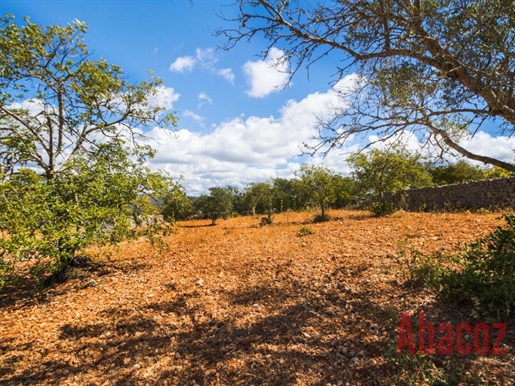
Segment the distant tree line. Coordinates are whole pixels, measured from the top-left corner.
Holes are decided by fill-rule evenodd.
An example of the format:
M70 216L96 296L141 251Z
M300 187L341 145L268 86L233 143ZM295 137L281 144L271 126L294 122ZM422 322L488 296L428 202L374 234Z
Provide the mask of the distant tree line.
M374 149L368 152L353 153L347 160L353 170L348 177L334 172L325 167L305 164L297 171L293 179L273 178L263 182L253 182L241 189L233 186L209 188L209 193L196 197L188 197L182 187L178 188L163 200L162 212L167 219L180 220L193 217L211 219L214 226L218 219L239 215L264 216L262 222L271 224L274 213L312 209L318 209L320 213L317 219L322 220L327 219L326 210L333 208L356 207L370 209L378 214L389 211L389 203L385 202L384 197L403 189L446 185L484 179L508 177L510 173L498 167L483 167L460 161L455 163L439 164L426 162L419 156L412 154L402 146L395 146L387 150Z

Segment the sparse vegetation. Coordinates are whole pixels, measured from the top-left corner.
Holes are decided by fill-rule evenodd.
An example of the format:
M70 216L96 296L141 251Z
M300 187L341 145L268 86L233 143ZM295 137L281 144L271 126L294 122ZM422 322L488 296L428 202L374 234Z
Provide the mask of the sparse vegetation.
M0 383L11 384L245 384L305 385L376 384L480 384L483 380L478 368L501 385L512 381L514 334L509 332L503 342L508 354L495 363L468 357L392 353L399 314L423 309L442 321L463 322L463 317L495 319L512 317L515 300L515 213L500 217L485 210L475 213L399 213L386 196L403 189L508 175L513 165L482 157L505 168L484 169L461 163L434 167L401 147L356 153L348 159L354 173L344 178L321 166L303 165L292 180L279 178L249 184L243 189L230 186L209 188L209 194L193 198L164 172L152 172L145 163L156 154L140 133L150 125L174 127L177 118L152 102L162 87L161 79L151 76L149 81L130 85L120 67L92 59L84 43L85 24L77 21L67 26L40 27L26 19L22 28L8 15L0 20L0 301ZM418 71L402 65L393 77L381 71L374 80L396 92L388 99L395 123L412 95L396 85ZM450 146L465 124L441 120L435 128L430 120L418 121ZM336 211L329 216L329 209L360 205L372 211ZM171 224L179 219L178 232L172 235ZM378 124L384 117L371 117L367 123ZM344 0L350 10L362 5ZM228 221L217 227L213 226L220 217ZM457 253L456 241L467 243ZM139 236L145 236L151 243L140 243ZM490 337L482 330L486 345Z
M166 239L170 246L161 259L148 258L154 254L146 242L133 241L121 244L107 259L101 250L93 250L103 262L73 267L69 279L46 291L47 300L43 305L20 289L0 290L0 330L2 337L0 383L10 385L30 376L31 382L39 384L76 383L84 384L123 379L123 383L184 384L244 384L259 383L290 385L336 384L340 381L355 384L475 384L481 378L492 383L509 384L512 379L514 335L508 329L502 342L508 353L497 358L469 356L414 356L388 351L397 341L401 312L425 312L427 320L436 324L449 321L453 325L476 320L460 308L442 301L424 285L406 284L406 271L399 270L399 251L397 240L407 239L405 259L410 257L410 247L424 256L432 256L437 252L447 255L455 250L457 239L469 243L496 229L501 223L496 214L452 213L398 213L388 217L374 217L369 212L331 210L334 218L345 218L345 224L335 221L311 225L312 212L292 212L274 215L274 226L259 230L251 216L230 217L220 226L211 227L209 219L179 221L178 233ZM415 279L420 258L411 256L410 264ZM62 363L73 363L75 371L64 372Z
M438 253L432 256L425 255L412 247L406 248L406 242L400 243L400 250L404 260L407 283L412 285L417 284L423 284L434 289L444 300L467 306L476 317L487 315L498 318L510 315L515 305L515 216L509 213L502 216L506 223L506 227L499 226L492 232L466 245L459 252L445 255Z
M305 236L313 234L314 232L311 227L307 226L303 226L301 227L300 227L297 233L298 236Z

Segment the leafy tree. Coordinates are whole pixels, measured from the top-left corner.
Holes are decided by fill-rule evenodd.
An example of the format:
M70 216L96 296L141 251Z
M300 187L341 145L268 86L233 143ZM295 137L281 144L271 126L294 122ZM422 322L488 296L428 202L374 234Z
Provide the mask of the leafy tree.
M479 166L472 165L462 160L452 164L431 167L428 169L429 173L432 177L433 183L439 186L444 185L452 184L484 179L485 177L485 170Z
M506 178L511 177L514 175L512 173L504 169L494 166L495 167L487 168L484 172L484 177L487 179Z
M253 216L257 215L256 214L256 208L259 213L266 213L268 217L268 221L272 222L273 206L273 201L274 189L272 181L269 181L257 183L252 183L247 186L245 190L245 201L247 202L251 209Z
M247 206L245 202L245 192L236 187L232 186L227 186L227 188L226 188L231 195L232 207L232 211L233 213L237 213L242 215L245 214L246 210L247 210Z
M216 225L216 221L220 218L226 218L230 216L233 209L231 188L211 187L209 189L210 195L203 195L197 198L194 202L194 207L203 214L203 215L212 220L212 225Z
M290 180L282 178L275 178L272 183L273 185L273 207L280 212L283 212L289 210L298 210L301 208L300 193L295 184L294 180Z
M320 166L304 164L296 174L301 191L307 202L310 202L319 206L321 210L321 218L325 220L326 216L325 211L335 200L335 196L332 173L327 168Z
M428 165L428 171L432 178L434 185L445 185L486 179L505 178L512 176L510 172L497 166L484 168L480 166L470 164L465 161L461 160L457 162L450 164L436 166Z
M142 142L142 129L151 123L165 127L175 124L175 116L162 114L165 110L156 103L156 96L161 90L161 80L157 78L138 84L128 84L120 67L109 64L103 59L92 61L83 40L86 24L76 21L72 25L44 27L34 24L27 17L22 27L16 24L12 15L0 19L0 156L2 163L0 174L0 229L5 232L0 236L0 264L11 266L20 259L36 258L36 262L51 261L50 266L36 265L38 273L49 270L60 275L77 255L93 243L117 242L124 238L137 235L132 225L143 225L155 211L148 198L152 195L156 197L170 189L174 182L164 174L151 172L144 163L156 153ZM160 225L153 223L153 231Z
M162 206L160 210L166 221L172 222L185 219L192 214L193 209L192 202L189 197L187 197L184 187L178 184L175 184L167 191L162 199Z
M362 152L354 153L347 159L353 170L352 173L356 181L359 193L368 203L380 203L384 198L385 194L389 193L391 194L404 189L421 187L431 185L431 176L427 173L425 165L421 162L419 157L411 153L402 147L395 145L392 149L384 150L373 149L367 153Z
M460 1L448 0L425 0L403 1L381 0L330 0L316 3L295 1L236 0L235 5L238 9L233 28L218 31L218 35L225 37L225 48L229 49L242 40L249 40L256 36L262 36L271 41L267 51L273 46L281 49L284 53L277 63L290 63L292 76L304 65L308 68L323 57L336 52L341 63L338 67L337 81L341 81L350 72L358 73L356 85L347 89L337 88L344 98L349 99L332 119L322 125L319 144L309 151L327 151L356 136L367 138L372 130L382 140L408 131L425 134L426 141L440 146L444 151L451 149L466 157L515 172L515 165L490 157L474 153L460 144L460 139L477 131L486 120L496 120L499 134L513 134L515 130L515 40L513 34L515 26L515 9L511 0Z
M335 195L335 201L334 203L335 207L341 208L345 207L349 205L355 201L356 189L356 181L351 177L346 176L346 177L336 174L332 176Z

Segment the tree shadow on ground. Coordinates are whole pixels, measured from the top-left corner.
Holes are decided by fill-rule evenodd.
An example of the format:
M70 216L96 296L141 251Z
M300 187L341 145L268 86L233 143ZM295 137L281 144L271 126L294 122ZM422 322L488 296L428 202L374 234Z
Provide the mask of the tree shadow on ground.
M241 290L221 291L221 295L233 312L219 315L201 302L202 297L198 290L176 293L175 300L157 300L144 304L125 304L103 311L98 322L85 325L79 322L62 326L58 337L59 357L45 359L28 371L16 372L17 362L24 358L15 354L3 365L1 374L6 384L59 384L73 380L84 385L101 384L107 380L116 385L133 385L145 383L164 385L293 385L301 383L319 386L339 383L379 385L396 383L412 371L434 373L434 366L410 368L415 362L399 363L392 351L395 347L396 330L400 319L399 309L373 300L374 289L366 286L356 289L348 289L335 278L360 274L366 277L367 266L336 269L326 276L323 282L315 283L292 278L286 282L271 278L260 285ZM11 341L1 341L0 351L24 352L32 347L18 347ZM465 372L471 364L462 360Z

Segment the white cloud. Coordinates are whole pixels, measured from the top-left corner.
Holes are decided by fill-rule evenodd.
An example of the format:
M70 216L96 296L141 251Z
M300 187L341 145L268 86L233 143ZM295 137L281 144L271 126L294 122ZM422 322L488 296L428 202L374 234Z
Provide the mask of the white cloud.
M170 65L169 70L171 71L180 72L191 71L193 68L196 62L194 58L190 56L182 56L184 57L179 57Z
M184 175L186 179L184 184L189 194L197 195L206 191L208 187L230 185L243 186L251 182L260 181L277 176L291 179L303 160L296 157L301 153L302 142L309 142L316 133L317 116L325 116L331 112L328 107L337 103L339 97L333 88L324 93L314 93L299 101L290 100L280 110L278 116L261 117L255 116L234 118L218 125L208 135L183 129L175 133L156 128L148 134L157 141L153 145L158 151L152 162L154 166L167 170L174 176ZM340 171L344 166L344 159L335 153L323 160L324 164L331 166ZM342 81L351 85L355 80L355 76L349 76ZM195 119L196 114L189 112L184 113Z
M210 48L200 49L202 48L198 48L195 50L196 54L196 59L203 67L208 68L212 68L217 61L214 54L214 49Z
M480 131L473 136L468 136L458 141L459 145L471 152L478 155L487 156L513 164L515 152L515 138L511 137L501 136L496 137L483 131ZM411 132L404 132L383 142L378 142L373 145L372 148L384 149L393 144L398 143L402 143L413 153L419 153L425 157L433 157L440 154L441 150L433 144L428 144L424 138L419 138ZM475 164L483 164L466 158L465 158L455 151L450 151L443 156L448 162L455 162L459 159L463 159L468 162ZM375 135L370 135L369 142L376 142L380 138Z
M149 98L148 102L150 107L156 107L158 106L163 107L167 110L171 110L173 103L179 99L180 95L179 93L176 93L174 89L170 87L161 86L156 89L156 94Z
M210 104L212 103L212 99L204 92L202 92L198 95L198 99L201 101L205 101Z
M215 56L215 52L213 48L195 48L195 57L189 56L178 57L170 66L168 70L179 72L191 71L195 65L199 65L203 68L214 74L221 76L232 84L233 84L235 76L231 68L218 69L214 67L218 60Z
M228 81L232 84L234 84L235 75L232 70L231 68L223 68L225 69L216 70L216 73Z
M337 85L325 92L312 93L300 100L290 100L283 105L278 114L266 117L252 116L241 116L218 124L208 133L193 132L184 128L175 132L155 127L148 135L156 141L151 143L158 151L151 163L152 167L167 170L173 176L185 175L184 185L190 195L198 195L206 192L209 187L230 185L242 187L251 182L263 181L271 177L293 178L294 173L307 158L299 156L303 142L313 144L317 143L312 138L318 134L316 117L327 118L332 114L334 106L344 107L347 103L341 97L341 90L351 89L359 79L355 74L343 78ZM497 137L479 131L474 137L462 140L461 145L475 152L512 162L515 148L515 138ZM309 163L321 164L341 174L350 174L350 169L345 160L347 155L358 150L363 145L356 140L347 142L342 149L334 149L325 159L320 155L307 159ZM405 133L402 139L412 151L419 150L423 140L410 133ZM203 119L192 111L185 111L184 115L197 120ZM209 101L211 97L201 92L198 97L200 101ZM399 141L399 138L392 138L390 142ZM371 135L369 139L373 140L378 138ZM377 147L386 145L378 143Z
M272 46L267 56L264 60L254 61L256 62L249 61L244 64L243 69L248 81L250 88L247 92L249 96L257 98L262 98L270 94L270 93L279 91L288 82L289 76L288 72L289 64L286 60L282 59L284 52Z
M185 110L183 113L184 116L192 118L192 119L202 126L203 126L204 120L205 119L201 116L189 110Z
M460 141L460 145L473 153L497 158L506 162L512 163L514 162L515 138L503 136L494 137L489 134L482 131L479 131L476 135L470 138L466 138Z

